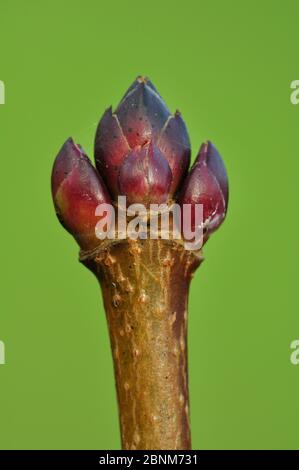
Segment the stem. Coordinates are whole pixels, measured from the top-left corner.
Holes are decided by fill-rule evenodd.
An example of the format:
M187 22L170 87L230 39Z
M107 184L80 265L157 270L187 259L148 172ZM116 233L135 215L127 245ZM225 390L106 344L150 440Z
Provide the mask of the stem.
M105 242L95 253L81 254L81 261L95 273L101 285L109 330L114 364L120 420L122 445L123 449L179 450L191 448L187 360L187 310L189 283L193 273L201 261L200 254L184 250L183 245L168 240L128 240Z

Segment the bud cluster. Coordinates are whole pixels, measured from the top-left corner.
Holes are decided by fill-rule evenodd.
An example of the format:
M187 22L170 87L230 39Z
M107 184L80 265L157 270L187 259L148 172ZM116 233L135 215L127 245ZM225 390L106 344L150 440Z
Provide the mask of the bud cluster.
M187 204L191 205L192 230L196 230L197 220L195 216L196 205L202 205L203 211L202 225L204 233L204 241L219 226L225 217L228 203L228 182L225 167L219 154L211 142L207 142L202 145L191 169L188 174L191 153L189 136L184 122L179 111L171 114L158 92L151 82L143 77L138 77L128 90L114 112L110 108L106 110L98 125L95 138L94 153L96 170L93 166L80 145L76 145L72 139L68 139L56 157L52 174L52 194L57 214L64 227L75 237L82 249L92 249L100 243L94 230L99 220L97 208L100 204L116 204L118 196L126 196L127 204L141 204L146 207L155 204L171 204L175 202L182 207Z

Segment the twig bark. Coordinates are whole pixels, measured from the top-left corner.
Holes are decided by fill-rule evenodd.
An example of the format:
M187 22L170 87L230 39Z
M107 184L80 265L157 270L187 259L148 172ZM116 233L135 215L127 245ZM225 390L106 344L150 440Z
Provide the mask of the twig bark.
M128 239L105 243L92 253L81 253L81 260L97 277L101 285L109 330L113 357L119 409L122 449L173 449L191 449L187 359L187 311L189 283L192 276L202 259L200 253L186 251L183 245L170 240L134 240Z

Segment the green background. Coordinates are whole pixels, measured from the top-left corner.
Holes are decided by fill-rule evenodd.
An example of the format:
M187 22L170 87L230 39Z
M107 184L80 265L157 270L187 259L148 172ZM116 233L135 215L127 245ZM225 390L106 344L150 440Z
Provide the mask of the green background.
M0 0L0 78L6 84L6 105L0 106L1 206L1 262L0 339L5 342L7 365L0 365L0 447L4 449L114 449L120 446L112 361L100 291L95 278L78 262L78 246L56 221L50 194L50 173L53 160L62 143L71 135L91 154L96 125L106 107L117 104L126 89L138 74L148 74L173 112L179 107L190 131L194 157L201 142L208 138L214 142L224 158L230 178L230 207L226 222L204 248L205 260L193 280L190 299L189 334L191 415L194 449L281 448L298 448L299 392L299 367L290 364L290 342L299 337L298 296L298 141L299 107L290 104L290 82L299 78L298 47L298 25L299 5L297 1L184 1L179 4L171 0L102 2L97 0L31 1Z

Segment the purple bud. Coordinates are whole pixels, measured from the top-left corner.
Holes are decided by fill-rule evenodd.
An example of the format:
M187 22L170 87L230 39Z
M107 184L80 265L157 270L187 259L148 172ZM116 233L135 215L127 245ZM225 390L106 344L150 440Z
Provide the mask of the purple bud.
M128 90L117 108L115 112L118 118L124 134L131 148L144 144L150 140L155 141L168 118L170 113L164 102L151 83L145 77L139 77Z
M228 183L227 174L224 165L220 156L216 149L210 141L202 145L194 164L185 182L179 197L179 201L180 205L187 204L193 205L198 204L203 204L203 219L205 239L214 231L218 228L224 219L227 211L228 201ZM192 230L194 230L194 217L192 217Z
M151 82L146 77L138 77L127 91L114 113L109 108L102 118L97 129L95 141L95 157L96 165L114 198L119 194L123 194L123 188L119 187L119 175L122 164L129 154L136 154L132 152L137 148L137 153L141 155L139 148L151 142L160 150L160 156L167 161L171 171L171 183L168 187L168 196L169 200L176 193L183 177L188 169L190 157L190 144L186 127L179 113L171 115L163 100ZM162 162L161 167L166 166ZM140 186L144 183L140 182Z
M209 141L201 145L197 159L201 163L207 162L206 164L217 180L223 194L225 201L226 209L228 204L228 179L226 170L222 159L214 145Z
M137 147L128 154L120 169L119 180L119 186L122 194L126 195L128 204L137 203L141 203L147 206L151 203L155 203L159 204L167 201L172 176L170 168L167 161L156 146L152 143L148 143L141 147Z
M118 194L118 178L119 168L121 165L124 157L130 150L129 144L124 136L117 117L114 113L113 115L111 106L104 114L98 126L95 141L95 159L98 170L105 180L108 185L110 190L113 195Z
M167 159L172 172L173 178L170 192L174 193L178 187L190 164L190 152L191 154L189 136L184 122L178 110L174 115L170 115L159 136L157 144Z
M75 238L83 249L90 249L99 244L99 240L95 237L95 228L99 218L95 216L95 209L99 204L111 202L108 192L101 178L93 166L80 145L76 145L70 137L62 147L55 160L52 172L52 195L57 215L62 224Z

